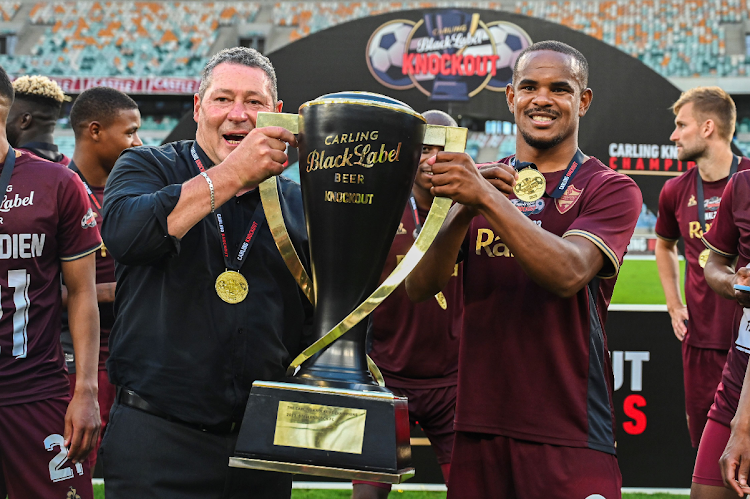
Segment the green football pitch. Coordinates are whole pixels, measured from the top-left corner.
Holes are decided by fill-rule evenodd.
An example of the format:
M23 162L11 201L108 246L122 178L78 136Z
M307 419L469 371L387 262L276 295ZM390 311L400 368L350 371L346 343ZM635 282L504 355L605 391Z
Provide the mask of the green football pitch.
M292 499L349 499L351 496L351 492L347 490L320 490L294 489L292 495ZM390 495L391 498L398 499L445 499L447 493L443 492L399 491L395 486ZM623 499L688 499L688 496L684 495L656 494L623 494ZM94 485L95 499L104 499L104 485Z
M665 299L659 279L655 260L632 260L628 259L622 264L612 298L612 304L665 304ZM684 277L685 261L680 261L681 273ZM681 278L682 283L685 280Z

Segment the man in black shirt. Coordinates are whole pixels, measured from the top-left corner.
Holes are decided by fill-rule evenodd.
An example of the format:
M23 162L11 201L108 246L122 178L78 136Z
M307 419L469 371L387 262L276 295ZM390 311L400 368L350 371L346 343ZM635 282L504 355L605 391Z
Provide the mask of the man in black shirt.
M110 356L107 365L111 381L118 386L118 396L100 452L108 499L157 497L162 498L290 498L292 481L289 475L227 467L253 380L281 380L290 361L311 342L304 332L311 309L278 252L266 222L256 185L284 170L286 144L296 146L296 137L283 128L272 127L254 128L258 111L281 111L282 102L277 99L275 73L269 60L252 49L234 48L221 51L205 67L199 92L194 99L194 118L198 124L196 140L126 150L118 160L107 182L102 235L117 264L116 320L110 337ZM287 228L298 253L306 265L307 241L299 185L282 177L276 178Z
M70 159L58 151L58 146L54 144L53 134L64 101L69 100L57 83L44 76L34 75L20 77L13 82L16 98L10 111L7 122L7 132L8 140L14 148L27 150L39 157L47 160L65 165L69 165Z

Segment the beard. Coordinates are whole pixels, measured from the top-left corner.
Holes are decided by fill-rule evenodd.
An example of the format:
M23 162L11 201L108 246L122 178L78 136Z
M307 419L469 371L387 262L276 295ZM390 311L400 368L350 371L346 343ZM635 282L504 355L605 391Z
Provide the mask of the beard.
M693 147L689 149L684 146L680 152L678 152L677 159L684 162L687 161L691 161L695 162L702 157L706 151L706 147L698 145Z
M551 149L562 142L566 138L566 134L562 133L556 136L549 139L539 139L532 136L526 131L519 128L519 130L525 142L530 146L536 149L543 150Z

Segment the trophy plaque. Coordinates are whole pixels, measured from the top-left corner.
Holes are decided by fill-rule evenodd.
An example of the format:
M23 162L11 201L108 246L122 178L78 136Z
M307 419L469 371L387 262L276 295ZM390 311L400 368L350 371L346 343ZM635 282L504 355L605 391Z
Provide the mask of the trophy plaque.
M326 95L301 105L298 115L259 112L256 126L282 126L298 135L300 177L310 250L311 276L304 270L287 234L279 203L276 177L261 183L260 192L269 227L287 266L315 308L313 329L316 341L293 361L283 382L256 381L252 387L231 466L283 472L392 483L399 483L413 476L407 399L393 394L384 385L378 369L365 353L367 317L403 280L423 256L441 226L451 203L447 198L436 198L423 228L414 245L390 276L378 286L379 278L410 193L423 144L444 146L446 151L463 152L467 129L426 125L424 118L404 103L382 95L362 92L345 92Z

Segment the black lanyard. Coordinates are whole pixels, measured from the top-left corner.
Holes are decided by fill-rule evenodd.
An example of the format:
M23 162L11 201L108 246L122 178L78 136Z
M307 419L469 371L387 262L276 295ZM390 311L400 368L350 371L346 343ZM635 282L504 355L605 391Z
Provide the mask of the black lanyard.
M90 199L96 208L100 216L102 210L101 206L99 202L93 193L90 187L85 178L72 160L68 166L68 167L79 176L85 188Z
M220 212L220 208L216 209L215 216L220 236L220 242L225 263L226 268L236 271L239 271L247 256L255 240L255 236L258 232L265 219L265 215L262 207L262 203L259 201L254 211L247 229L246 234L239 248L236 256L232 259L230 259L228 244L225 225ZM191 148L191 154L194 161L200 172L205 172L206 169L198 155L194 143Z
M698 214L698 220L703 233L706 233L705 215L704 196L703 183L699 169L696 175L697 202ZM727 181L732 178L732 177L737 171L739 163L739 157L734 154Z
M565 173L560 180L558 184L549 196L555 199L560 198L565 192L568 185L572 183L573 179L580 169L580 166L585 162L585 157L581 151L578 148L566 169ZM524 162L518 162L517 164L515 155L511 160L511 164L517 171L527 167L538 169L534 163Z
M10 181L11 176L14 169L16 158L16 154L14 149L10 146L9 146L5 161L3 167L2 174L0 174L0 192L2 192L2 199L0 199L0 206L4 201L7 194L7 188Z
M415 241L422 229L422 225L420 220L416 201L413 193L410 193L409 204L410 202L411 212L412 216L415 227L413 234Z

